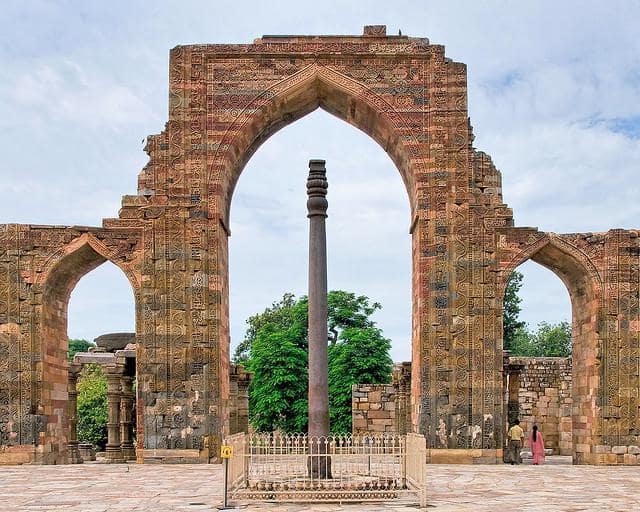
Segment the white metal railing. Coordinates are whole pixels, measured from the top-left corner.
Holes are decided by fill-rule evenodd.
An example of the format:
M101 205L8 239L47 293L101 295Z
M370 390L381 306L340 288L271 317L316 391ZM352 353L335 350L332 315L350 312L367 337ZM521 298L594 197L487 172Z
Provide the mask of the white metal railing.
M422 458L422 467L426 462L426 448L409 456L407 442L411 442L414 449L424 446L424 437L416 434L410 439L405 435L387 434L355 435L337 434L324 437L310 437L305 434L256 433L252 434L236 434L225 439L225 444L233 446L234 455L229 468L230 490L234 496L248 499L290 501L359 501L397 498L399 491L409 488L417 491L424 482L424 468L419 472L417 459ZM419 438L423 439L423 444L419 445Z
M406 434L406 447L405 470L406 480L408 488L415 490L418 494L421 507L426 507L426 440L423 435L412 433Z
M246 450L247 435L241 432L229 436L224 440L224 444L233 448L233 456L229 459L228 466L228 485L229 489L236 489L246 486L246 479L248 472L248 466L249 459L245 456Z

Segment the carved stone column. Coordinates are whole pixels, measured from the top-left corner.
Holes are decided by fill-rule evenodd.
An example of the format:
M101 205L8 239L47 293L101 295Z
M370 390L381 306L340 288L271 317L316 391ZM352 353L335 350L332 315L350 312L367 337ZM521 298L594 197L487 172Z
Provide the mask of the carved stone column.
M134 460L136 456L135 450L133 444L132 434L133 414L132 416L134 395L132 389L133 376L124 376L120 379L121 385L120 418L121 449L124 460Z
M327 268L325 219L328 205L326 197L328 185L324 160L310 160L307 187L308 197L307 206L310 223L309 238L309 308L308 321L309 325L308 344L309 389L308 393L309 411L308 435L322 437L329 435L328 381L327 336ZM330 458L326 456L326 445L323 440L310 440L310 451L318 455L309 457L309 474L315 478L331 478Z
M68 453L68 462L72 464L78 464L83 463L83 459L79 451L78 445L77 430L77 382L80 370L80 365L73 362L70 366L68 374L68 407L69 431L67 447Z
M121 390L121 369L117 366L106 366L108 411L107 428L108 438L106 448L106 457L109 462L124 462L122 454L120 439L120 412Z

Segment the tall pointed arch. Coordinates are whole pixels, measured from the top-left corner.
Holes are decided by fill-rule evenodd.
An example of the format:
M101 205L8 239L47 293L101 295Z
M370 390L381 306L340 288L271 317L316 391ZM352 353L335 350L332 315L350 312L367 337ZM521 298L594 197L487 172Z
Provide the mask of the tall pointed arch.
M67 409L68 364L67 359L68 342L67 327L67 311L71 293L80 279L85 275L107 261L111 262L123 271L132 287L132 291L136 305L139 282L131 268L122 264L117 255L90 233L84 233L56 252L48 259L36 281L34 289L42 294L42 310L39 332L34 333L32 344L36 353L40 354L41 364L37 365L35 375L36 381L34 403L39 405L38 413L46 423L47 436L63 441L60 448L44 455L50 459L45 462L55 463L65 461L68 424ZM60 461L55 457L63 457Z
M538 233L531 242L514 251L506 251L501 258L507 263L501 267L499 297L503 299L509 276L521 264L529 259L549 269L560 278L565 285L571 299L572 319L572 349L573 449L573 458L575 463L585 463L585 450L592 442L592 438L602 429L602 419L600 407L603 402L604 381L606 377L599 362L607 336L605 324L599 322L600 312L599 304L602 296L602 281L598 270L586 254L560 235L552 233Z
M233 122L224 133L213 157L213 165L210 169L214 174L222 171L230 178L222 192L224 222L228 226L231 200L235 186L247 162L259 147L274 133L319 108L323 109L367 134L380 145L393 161L401 176L408 195L412 218L415 211L415 177L419 168L423 166L422 160L417 158L417 144L414 132L400 112L384 99L357 81L326 66L313 63L265 90L242 108ZM215 183L211 176L206 183Z

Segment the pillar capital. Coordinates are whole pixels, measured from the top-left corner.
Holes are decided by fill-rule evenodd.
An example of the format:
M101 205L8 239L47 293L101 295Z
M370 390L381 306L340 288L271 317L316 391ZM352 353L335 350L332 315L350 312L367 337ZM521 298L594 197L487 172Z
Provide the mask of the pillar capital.
M328 182L326 178L326 173L325 160L315 160L313 159L309 161L309 173L307 183L307 190L308 198L307 203L308 217L312 217L316 216L327 217L327 213L328 203L326 199L328 186Z

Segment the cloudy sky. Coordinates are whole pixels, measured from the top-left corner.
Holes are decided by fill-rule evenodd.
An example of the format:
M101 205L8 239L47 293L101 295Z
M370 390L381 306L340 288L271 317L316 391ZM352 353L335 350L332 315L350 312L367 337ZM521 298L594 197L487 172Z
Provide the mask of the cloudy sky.
M386 24L388 33L424 37L446 46L446 56L468 64L469 108L478 148L489 153L502 171L504 199L513 208L517 224L557 232L603 231L615 227L640 227L640 111L640 3L632 1L468 2L394 1L159 1L3 0L0 15L0 153L0 222L99 226L102 218L117 216L121 195L136 193L136 176L146 161L142 141L148 134L161 132L167 117L167 69L169 48L188 43L246 43L263 34L360 34L365 24ZM287 291L303 294L306 286L306 229L304 184L308 158L326 158L329 178L329 286L362 293L384 304L376 319L392 342L394 360L410 359L410 251L408 200L398 173L384 151L364 134L320 110L277 133L262 146L248 164L238 184L232 206L230 254L232 345L242 339L246 317L263 309ZM69 336L91 339L105 332L133 329L133 296L124 275L107 263L84 277L73 292L69 313ZM567 291L552 273L531 263L521 266L525 273L523 318L533 326L544 320L555 322L571 317Z

